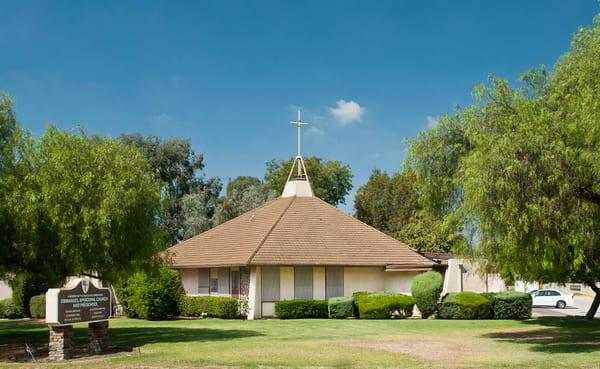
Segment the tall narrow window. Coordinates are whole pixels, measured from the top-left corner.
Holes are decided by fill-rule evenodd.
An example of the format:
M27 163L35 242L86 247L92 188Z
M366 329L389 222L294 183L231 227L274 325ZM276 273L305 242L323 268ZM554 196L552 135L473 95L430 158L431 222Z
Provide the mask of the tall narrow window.
M344 267L326 267L326 298L344 296Z
M239 298L240 292L240 271L238 270L232 270L231 273L231 293L232 297Z
M313 299L313 267L294 267L294 299Z
M279 267L262 267L261 278L261 293L263 302L272 302L280 300L280 272Z
M228 295L230 294L229 273L229 268L218 268L218 294L223 295Z
M198 294L204 295L208 295L210 291L210 269L206 268L202 268L204 269L198 269Z

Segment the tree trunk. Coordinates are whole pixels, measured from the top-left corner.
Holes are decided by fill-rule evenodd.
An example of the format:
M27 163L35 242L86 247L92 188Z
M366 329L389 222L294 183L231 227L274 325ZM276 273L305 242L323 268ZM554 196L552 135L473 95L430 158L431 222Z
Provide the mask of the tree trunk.
M586 319L591 320L593 320L598 309L600 305L600 289L596 284L594 281L587 281L587 283L592 289L595 293L595 296L591 306L590 307L586 315Z

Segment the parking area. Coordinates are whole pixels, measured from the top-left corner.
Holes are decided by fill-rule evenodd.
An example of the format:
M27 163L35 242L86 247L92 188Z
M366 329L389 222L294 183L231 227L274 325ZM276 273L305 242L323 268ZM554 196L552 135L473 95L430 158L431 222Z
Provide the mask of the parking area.
M560 309L547 307L534 307L533 312L534 316L553 316L557 317L570 316L585 316L592 302L593 298L589 296L574 296L575 307L568 307L564 309ZM600 308L596 315L596 318L600 318Z

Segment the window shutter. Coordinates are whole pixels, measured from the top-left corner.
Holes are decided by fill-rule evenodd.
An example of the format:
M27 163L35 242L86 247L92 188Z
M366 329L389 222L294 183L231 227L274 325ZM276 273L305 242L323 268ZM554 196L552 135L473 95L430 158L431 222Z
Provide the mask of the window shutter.
M202 268L204 269L198 269L198 294L209 294L210 290L210 269L206 268Z
M326 267L326 298L335 297L339 297L344 296L344 267Z
M280 272L279 267L262 267L261 276L261 293L263 302L271 302L280 300Z
M229 268L219 268L218 271L218 293L222 295L229 295L230 293L229 278Z
M294 299L313 299L313 267L294 267Z

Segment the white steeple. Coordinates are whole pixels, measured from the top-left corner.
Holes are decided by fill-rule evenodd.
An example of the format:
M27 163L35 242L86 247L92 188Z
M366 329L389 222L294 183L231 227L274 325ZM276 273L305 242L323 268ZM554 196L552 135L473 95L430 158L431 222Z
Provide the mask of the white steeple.
M297 126L297 156L295 157L286 182L282 195L282 197L291 197L295 196L304 197L312 197L313 193L302 156L301 155L301 126L308 124L308 123L302 121L301 116L301 111L298 109L297 116L297 120L289 122ZM296 175L292 177L294 173L294 169L296 169Z

